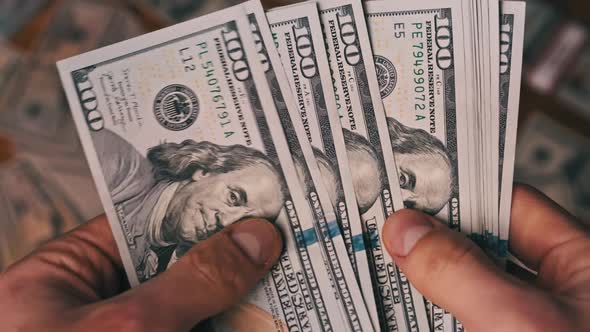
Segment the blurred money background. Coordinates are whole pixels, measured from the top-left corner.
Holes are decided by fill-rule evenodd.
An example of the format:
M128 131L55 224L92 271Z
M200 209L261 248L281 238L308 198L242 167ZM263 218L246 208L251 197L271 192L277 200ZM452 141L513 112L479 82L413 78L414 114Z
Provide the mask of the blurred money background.
M0 208L4 211L0 226L0 270L44 242L101 213L102 209L58 78L55 61L133 37L171 24L209 13L242 1L239 0L53 0L0 0ZM536 186L580 218L590 219L590 3L580 0L572 0L555 3L539 0L527 0L524 70L515 179ZM297 1L283 0L262 1L267 8Z
M515 169L515 180L533 185L585 222L590 223L590 139L590 55L590 3L581 0L555 1L527 0L527 10L524 53L523 86Z

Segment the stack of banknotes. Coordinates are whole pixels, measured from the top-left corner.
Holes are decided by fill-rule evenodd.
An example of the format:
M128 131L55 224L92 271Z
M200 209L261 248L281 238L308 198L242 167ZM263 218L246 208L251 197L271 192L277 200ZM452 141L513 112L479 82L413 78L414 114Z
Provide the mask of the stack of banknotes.
M262 217L273 221L285 236L285 251L271 271L238 307L213 320L220 331L456 331L464 329L450 314L425 300L385 251L380 233L388 215L404 207L420 209L465 232L498 259L506 256L524 25L524 2L440 0L393 1L319 0L264 11L258 0L247 2L161 30L59 62L58 69L104 207L110 221L131 285L137 285L164 271L193 246L224 227L247 217Z

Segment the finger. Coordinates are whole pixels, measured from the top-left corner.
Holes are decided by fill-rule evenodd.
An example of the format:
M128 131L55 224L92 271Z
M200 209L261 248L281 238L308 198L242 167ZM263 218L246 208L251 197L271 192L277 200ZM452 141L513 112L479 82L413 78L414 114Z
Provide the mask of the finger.
M45 244L23 259L7 269L4 280L10 282L13 278L16 283L24 283L33 286L28 289L33 292L39 288L44 288L44 292L58 293L67 288L66 294L72 295L71 301L84 303L91 302L112 296L120 291L122 284L125 284L122 263L106 217L102 215Z
M470 330L479 330L481 322L499 328L505 323L502 319L514 315L520 310L526 311L526 308L505 305L509 303L525 302L536 295L519 281L511 278L497 269L479 248L462 234L452 231L432 217L413 210L403 210L393 214L388 220L383 230L384 243L389 253L414 286L426 297L452 313ZM494 312L491 318L489 312Z
M572 240L588 238L587 232L581 224L572 216L550 199L532 187L518 184L514 186L513 193L510 229L510 248L513 253L531 268L538 269L543 259L553 249Z
M149 322L150 328L157 330L184 331L188 330L202 320L214 315L238 302L263 277L280 255L282 244L280 235L276 227L267 221L258 219L235 223L195 246L167 271L113 301L124 312L134 311L136 320Z
M0 302L0 312L13 312L3 323L18 326L29 321L31 317L50 317L62 314L70 309L108 297L120 292L126 283L121 261L107 221L104 216L100 216L56 239L52 240L9 268L0 275L0 292L3 296Z
M513 192L510 232L510 250L527 265L539 272L539 280L542 285L551 287L566 286L574 286L572 276L588 278L588 273L584 274L576 273L590 265L590 237L585 227L557 204L533 188L523 185L515 185Z

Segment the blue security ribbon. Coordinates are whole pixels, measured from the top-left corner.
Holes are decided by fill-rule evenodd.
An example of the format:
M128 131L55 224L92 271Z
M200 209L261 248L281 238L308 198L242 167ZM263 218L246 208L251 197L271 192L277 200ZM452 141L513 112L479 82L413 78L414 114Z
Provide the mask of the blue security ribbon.
M508 256L508 241L506 240L499 240L498 249L497 251L499 256L503 258Z
M314 228L310 228L303 231L303 242L302 244L306 246L309 246L317 242L318 242L318 240L316 232Z
M472 241L476 243L479 247L484 248L485 248L484 238L481 234L477 233L473 233L468 237L470 237Z
M379 239L379 235L377 231L375 230L371 230L368 232L369 240L369 244L371 248L378 248L380 244L379 245L380 240Z
M340 229L338 224L335 219L332 221L327 223L328 229L328 233L330 238L333 238L340 235Z
M497 252L498 237L493 234L492 232L486 231L485 234L485 247L493 252Z
M366 249L365 244L364 237L363 239L363 234L360 234L353 236L351 240L352 240L352 247L354 252L364 251Z

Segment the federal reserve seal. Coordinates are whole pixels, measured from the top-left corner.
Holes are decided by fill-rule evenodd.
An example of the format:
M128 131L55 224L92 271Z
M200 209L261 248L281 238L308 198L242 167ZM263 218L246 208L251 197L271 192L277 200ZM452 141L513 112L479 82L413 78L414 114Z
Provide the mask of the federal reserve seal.
M396 85L397 81L397 73L393 64L393 63L386 58L379 55L375 55L374 58L375 63L378 82L380 90L381 97L384 98L390 95L393 91Z
M157 120L164 128L175 131L180 131L189 127L195 122L199 112L199 105L197 95L190 89L184 85L176 84L165 86L156 96L154 104L154 113Z

